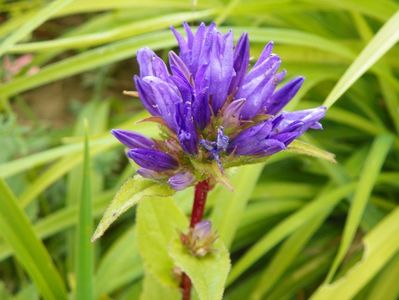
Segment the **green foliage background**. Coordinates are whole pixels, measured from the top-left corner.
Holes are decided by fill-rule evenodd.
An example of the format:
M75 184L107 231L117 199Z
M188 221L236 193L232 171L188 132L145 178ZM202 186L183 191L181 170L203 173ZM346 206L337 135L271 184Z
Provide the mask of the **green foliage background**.
M123 149L109 134L109 128L126 128L154 136L158 130L154 125L135 122L146 116L138 102L121 95L108 93L117 86L128 91L132 74L137 71L131 62L137 50L144 46L157 50L163 58L177 44L167 27L187 21L193 23L215 21L223 31L233 29L236 39L242 31L248 31L251 41L251 55L256 59L266 42L273 39L290 77L301 74L306 77L305 86L287 109L312 107L323 103L329 107L322 131L309 133L303 140L336 154L337 164L287 153L276 154L267 163L234 169L229 175L236 190L232 193L221 186L211 192L207 213L231 255L232 266L223 299L353 299L386 300L399 298L399 207L399 79L399 2L392 0L152 0L74 0L0 1L0 56L14 58L24 54L33 54L33 61L12 78L0 84L0 145L0 299L123 299L159 299L160 294L172 299L177 295L148 274L143 280L143 265L139 255L134 228L134 210L124 214L102 239L93 244L87 242L92 229L123 182L135 172L123 155ZM51 83L62 82L73 76L79 79L73 89L86 91L84 104L69 98L67 103L75 117L55 129L37 117L26 97ZM191 190L176 194L174 202L187 213L192 202ZM129 78L119 85L116 75L124 71ZM35 75L27 72L32 65L41 68ZM41 97L50 104L52 96L42 92ZM5 78L7 71L3 63L0 74ZM45 32L50 38L37 37L40 31ZM162 215L170 220L174 215ZM82 124L85 118L89 129ZM83 136L86 131L86 147Z

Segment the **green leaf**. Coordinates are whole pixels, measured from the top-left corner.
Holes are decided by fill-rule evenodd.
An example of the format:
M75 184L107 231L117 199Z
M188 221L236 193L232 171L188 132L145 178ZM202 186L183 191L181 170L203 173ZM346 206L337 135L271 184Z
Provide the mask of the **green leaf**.
M371 193L386 157L393 141L393 137L390 135L383 135L376 138L373 144L362 170L361 176L357 186L355 194L353 198L345 226L344 232L338 253L328 274L326 281L330 282L334 275L350 246L359 225Z
M332 163L336 163L335 156L335 155L331 153L321 149L313 145L304 142L299 140L294 140L288 147L287 152L291 152L296 153L318 158L326 160Z
M119 61L134 56L136 51L144 46L149 47L154 50L170 47L176 43L169 31L160 31L145 34L99 47L82 53L44 67L38 73L31 75L25 75L15 78L10 82L0 86L0 94L5 97L15 95L21 92L41 85L47 83L64 78L92 69Z
M129 178L122 186L111 202L100 222L91 240L94 241L103 235L104 233L116 219L130 208L137 204L141 200L145 198L158 197L166 197L174 194L174 190L165 185L162 185L151 180L143 178L140 176L134 176L136 177Z
M328 211L322 213L300 227L288 238L273 257L270 264L262 274L254 290L251 295L251 299L254 300L263 299L264 295L268 293L283 275L297 257L299 256L303 249L310 239L323 223L328 214Z
M213 226L218 230L216 231L227 247L230 247L238 227L245 208L264 166L264 164L257 164L255 165L245 166L228 170L229 172L228 177L233 187L234 191L230 191L224 187L219 186L215 191L210 194L209 201L214 202L214 208L212 212L211 219ZM230 220L236 220L233 222Z
M24 38L36 28L42 24L53 15L67 5L73 2L73 0L56 0L41 10L33 16L25 20L25 22L18 29L13 32L5 39L4 39L0 45L0 57L9 49L16 43Z
M163 284L156 278L150 273L146 273L144 279L143 288L142 292L140 296L140 300L157 300L161 299L174 300L179 300L181 297L181 293L179 289L170 287Z
M399 293L399 286L397 283L399 276L399 254L396 254L393 258L387 265L381 273L380 271L380 275L375 282L367 296L367 300L381 299L388 300L394 300L398 299Z
M132 22L128 24L119 26L110 30L63 38L46 41L35 42L17 45L10 49L10 52L15 53L24 53L54 50L64 50L76 48L84 48L107 43L158 30L160 30L172 25L180 25L184 21L189 21L197 19L203 19L212 15L214 11L210 10L205 11L189 12L181 12L159 16L155 18L146 19Z
M200 300L222 300L226 280L230 269L230 260L228 251L221 239L217 239L212 247L216 250L201 258L193 256L183 245L179 239L176 239L170 248L170 254L172 257L175 264L189 276L198 295Z
M230 284L234 281L244 272L266 253L286 237L295 231L298 227L311 220L324 211L330 211L341 199L349 194L353 190L354 186L352 183L341 187L333 189L331 188L327 189L318 195L315 200L306 205L298 211L283 220L268 232L251 247L234 265L228 279L228 284Z
M143 260L145 270L150 273L163 284L176 289L180 284L173 276L173 270L175 266L168 252L168 248L173 240L178 238L180 232L186 232L188 229L188 221L185 215L176 205L172 197L150 197L140 202L137 209L136 226L136 234L139 252Z
M319 287L310 299L315 300L335 300L333 299L347 300L352 299L377 273L399 250L399 240L397 236L399 229L399 208L397 208L381 221L364 239L364 254L361 260L348 271L347 274L331 284L326 283Z
M136 280L143 276L143 268L140 257L138 252L136 235L135 234L135 228L132 226L123 233L119 235L117 239L102 257L97 269L95 279L95 294L94 299L99 299L101 296L109 294L134 280ZM114 280L110 280L111 277Z
M49 254L41 241L37 238L27 217L18 205L14 195L8 187L4 180L0 178L0 234L13 249L15 256L35 283L38 289L45 300L60 300L67 299L67 294L61 278L54 265Z
M349 88L352 84L380 59L386 52L398 42L399 38L399 10L389 19L357 57L337 83L323 104L328 107L332 106Z
M83 179L79 207L79 219L77 233L77 249L78 247L76 262L76 276L77 280L76 299L78 300L93 299L93 245L90 241L90 237L93 229L92 218L92 207L91 184L90 160L89 149L88 134L87 121L85 120L85 126L84 151L84 155L82 179Z

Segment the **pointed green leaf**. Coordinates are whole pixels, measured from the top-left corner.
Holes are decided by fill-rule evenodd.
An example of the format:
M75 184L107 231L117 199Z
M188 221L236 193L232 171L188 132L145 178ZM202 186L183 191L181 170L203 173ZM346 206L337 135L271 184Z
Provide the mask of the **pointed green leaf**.
M299 140L295 140L292 144L289 145L287 150L285 151L309 156L323 159L333 163L336 163L335 156L334 154L321 149L313 145L304 142Z
M17 259L32 279L42 296L46 300L60 300L67 299L67 293L63 282L60 275L55 267L49 254L42 242L36 235L30 222L23 210L19 206L15 197L4 180L0 178L0 235L12 248Z
M222 300L225 285L230 268L230 260L228 251L221 239L215 240L214 247L215 251L201 258L193 256L183 245L179 239L176 239L173 243L170 249L170 254L172 257L175 264L189 276L198 295L200 300Z
M389 19L357 57L337 83L323 104L328 107L332 106L349 88L352 84L380 59L385 53L397 43L399 39L399 10Z
M130 208L137 204L141 200L144 198L153 197L165 197L173 195L174 191L169 187L165 185L162 185L151 180L143 178L139 176L131 177L123 184L121 188L115 196L103 216L91 240L94 241L103 235L103 234L116 219Z
M393 142L393 137L390 135L381 135L376 138L374 142L363 167L362 174L358 183L355 194L353 198L345 226L341 243L337 255L327 276L327 282L331 281L336 271L343 260L346 254L349 249L353 239L355 237L356 231L360 223L369 198L386 157Z
M255 164L236 168L229 170L229 179L234 190L231 191L224 187L220 186L213 192L211 193L209 201L215 203L212 211L211 220L217 230L218 234L228 248L232 243L241 219L246 207L252 192L263 169L264 164ZM231 222L231 220L235 220L235 222Z
M174 300L178 300L181 298L181 294L178 288L173 288L165 285L160 282L150 273L146 273L144 279L142 292L140 296L140 300L156 300L163 299Z
M77 278L76 299L78 300L93 299L93 245L90 241L90 237L93 229L92 210L92 200L90 162L88 134L88 124L86 118L84 121L85 130L84 143L84 157L82 177L81 195L79 205L79 220L76 238L77 250L76 265L75 269Z
M173 240L178 238L180 232L186 232L189 226L187 218L181 210L177 207L173 198L169 197L164 198L160 197L151 197L140 202L137 209L136 224L136 235L140 255L141 255L146 273L151 273L161 284L174 288L178 288L179 284L178 280L174 277L173 272L175 265L168 252L168 248Z
M337 299L344 300L354 299L354 297L378 272L399 250L399 240L397 237L399 229L399 208L397 208L381 221L364 239L364 254L361 260L349 270L347 274L331 284L326 283L319 287L310 299L315 300L333 300Z
M25 37L35 29L42 24L47 20L53 15L67 5L73 2L73 0L56 0L51 3L45 7L33 16L25 20L25 22L18 29L13 32L5 39L0 43L0 58L8 50L19 41Z

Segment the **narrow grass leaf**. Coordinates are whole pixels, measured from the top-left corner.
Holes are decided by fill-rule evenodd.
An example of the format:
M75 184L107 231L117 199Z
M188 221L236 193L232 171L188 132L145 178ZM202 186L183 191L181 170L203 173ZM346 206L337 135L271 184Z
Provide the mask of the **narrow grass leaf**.
M225 188L221 187L210 195L209 201L214 202L214 207L212 211L211 220L217 230L218 234L228 248L230 247L249 199L265 164L255 164L257 165L245 166L239 168L233 169L229 176L229 180L234 187L234 191L232 192Z
M18 205L15 197L3 179L0 178L0 234L4 239L12 248L17 259L21 264L36 285L44 300L67 300L67 295L66 290L61 278L53 263L49 254L43 244L37 237L27 217Z
M322 213L309 222L304 224L287 239L273 257L270 264L262 274L251 295L250 300L259 300L264 299L264 295L268 293L278 282L283 275L293 262L303 250L303 249L314 234L321 226L328 214L328 210L327 213Z
M381 135L375 139L371 149L363 167L362 174L359 180L351 205L345 226L342 240L337 254L327 277L326 281L330 282L348 250L358 228L371 193L386 157L393 141L392 135Z
M367 300L381 299L388 300L394 300L398 299L399 293L399 286L397 283L399 276L399 254L396 254L393 258L381 272L378 278L372 286L367 296Z
M42 24L47 20L53 15L67 5L73 2L75 0L55 0L44 8L36 13L35 15L30 18L26 19L24 23L1 42L0 47L0 57L10 49L16 43L24 38L35 29Z
M334 154L321 149L315 146L299 140L295 140L294 142L289 145L287 150L285 151L309 156L326 160L332 163L336 163L335 156Z
M399 208L397 208L386 217L368 234L364 237L364 254L361 260L356 264L342 277L330 284L326 283L319 287L311 297L310 300L331 300L335 299L346 300L352 299L378 272L399 250L399 239L396 237L399 230Z
M49 65L43 68L37 73L33 75L26 75L16 78L12 81L0 87L0 93L4 96L11 96L38 86L77 74L86 71L134 56L137 50L145 46L156 50L173 46L176 43L169 31L161 31L142 35L125 40L113 43L84 52L58 62Z
M10 53L23 53L58 50L65 50L77 48L79 49L114 42L126 38L130 38L141 34L163 29L170 27L168 26L176 25L180 26L183 21L188 21L210 17L214 13L211 9L206 11L188 12L182 12L164 15L158 17L136 21L125 25L121 25L115 28L106 31L79 35L75 36L46 41L35 42L16 45L10 49Z
M347 184L349 185L334 189L329 189L321 193L316 199L283 220L267 233L242 256L234 265L228 279L228 285L233 282L260 258L286 237L293 232L300 226L313 219L323 211L330 211L341 199L349 194L353 190L354 186L353 184Z
M349 89L351 85L371 67L392 47L399 41L399 10L389 19L362 51L353 62L334 87L328 96L324 103L325 106L330 107Z
M93 268L94 264L93 253L93 246L90 240L93 228L92 211L91 175L90 166L90 160L87 122L85 122L84 154L81 193L79 208L79 219L77 231L77 239L76 243L77 247L76 270L77 285L76 292L76 300L82 300L93 299Z

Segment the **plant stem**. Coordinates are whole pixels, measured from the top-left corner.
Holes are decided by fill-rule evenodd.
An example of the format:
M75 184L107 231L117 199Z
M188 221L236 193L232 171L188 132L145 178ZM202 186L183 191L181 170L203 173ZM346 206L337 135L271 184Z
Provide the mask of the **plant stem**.
M208 179L200 182L195 186L194 200L191 215L190 228L194 228L195 225L201 221L204 214L205 206L208 192L212 189ZM182 297L183 300L191 300L191 288L192 284L190 279L187 274L183 273L181 281Z

